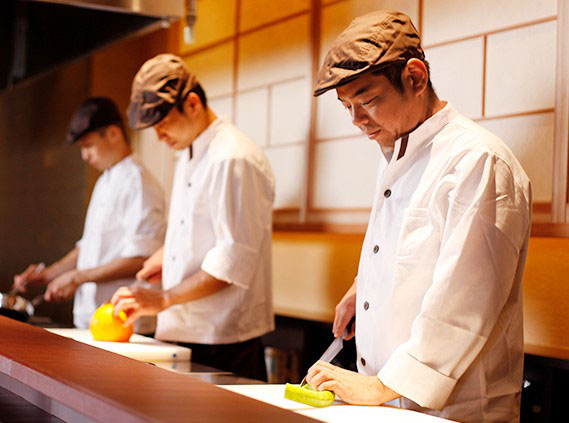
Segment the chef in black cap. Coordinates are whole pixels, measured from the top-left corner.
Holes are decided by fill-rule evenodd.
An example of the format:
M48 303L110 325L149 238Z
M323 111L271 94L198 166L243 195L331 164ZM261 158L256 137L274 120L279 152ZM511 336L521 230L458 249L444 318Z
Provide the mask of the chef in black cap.
M44 297L48 301L64 301L74 297L74 325L79 328L87 328L91 317L98 306L107 301L119 287L133 283L135 274L141 268L144 261L163 241L165 229L165 210L163 193L159 185L146 168L133 157L127 138L122 119L113 101L104 97L93 97L82 103L71 118L67 135L67 143L79 145L82 159L103 174L98 179L91 197L82 237L71 251L58 261L43 269L36 264L32 264L22 273L14 277L14 288L25 292L27 284L48 284ZM153 328L138 325L138 332L152 332Z

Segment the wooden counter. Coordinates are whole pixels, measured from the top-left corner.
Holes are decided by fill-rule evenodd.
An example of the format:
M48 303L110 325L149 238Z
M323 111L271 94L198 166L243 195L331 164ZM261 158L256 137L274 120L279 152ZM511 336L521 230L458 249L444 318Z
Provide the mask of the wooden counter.
M274 232L273 237L273 293L275 313L284 316L332 323L335 306L350 286L357 271L363 234L345 234L294 232ZM525 353L556 359L569 360L569 237L561 238L531 236L523 281L524 321Z
M527 260L525 265L523 287L525 353L562 360L569 360L569 238L558 238L532 237L530 240Z
M175 373L83 344L7 318L0 317L0 385L22 396L51 413L67 421L174 422L227 422L254 421L275 423L282 422L315 422L313 419L233 393L189 376Z
M352 284L357 272L360 252L364 234L347 234L300 232L274 232L272 248L273 278L273 301L275 313L284 316L326 322L333 322L335 306Z

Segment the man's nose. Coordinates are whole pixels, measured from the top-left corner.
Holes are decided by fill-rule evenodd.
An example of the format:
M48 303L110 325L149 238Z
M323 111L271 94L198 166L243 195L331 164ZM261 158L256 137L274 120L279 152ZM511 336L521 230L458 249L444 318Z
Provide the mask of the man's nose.
M365 126L369 123L369 117L367 113L361 107L357 106L353 107L352 106L352 111L351 115L353 124L358 127Z
M85 149L81 149L81 156L82 160L86 162L88 161L89 155L88 150Z
M164 138L164 133L158 128L154 128L157 136L159 140L163 140Z

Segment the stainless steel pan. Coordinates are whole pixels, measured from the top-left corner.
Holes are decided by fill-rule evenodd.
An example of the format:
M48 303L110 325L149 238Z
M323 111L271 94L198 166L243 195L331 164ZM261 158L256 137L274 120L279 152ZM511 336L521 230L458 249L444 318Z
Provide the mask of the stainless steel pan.
M17 295L18 291L13 289L7 294L0 293L0 315L12 318L26 323L30 317L34 315L35 309L43 300L43 294L36 296L30 301L23 297ZM41 262L34 268L34 273L38 273L45 269L45 263Z
M33 316L36 308L43 300L43 294L36 296L30 301L12 292L8 293L0 293L0 315L12 318L26 323L30 317Z

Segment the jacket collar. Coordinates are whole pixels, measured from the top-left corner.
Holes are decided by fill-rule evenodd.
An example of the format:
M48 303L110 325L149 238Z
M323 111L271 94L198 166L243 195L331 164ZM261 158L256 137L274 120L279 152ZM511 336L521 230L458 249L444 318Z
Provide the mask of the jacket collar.
M402 137L395 142L395 146L393 158L397 160L401 159L406 156L412 156L414 152L420 150L429 146L435 135L441 131L444 127L459 114L448 102L444 107L411 132Z
M207 150L210 142L217 134L222 127L225 123L225 117L218 117L203 131L198 136L192 143L188 148L187 159L199 161L203 156Z

